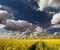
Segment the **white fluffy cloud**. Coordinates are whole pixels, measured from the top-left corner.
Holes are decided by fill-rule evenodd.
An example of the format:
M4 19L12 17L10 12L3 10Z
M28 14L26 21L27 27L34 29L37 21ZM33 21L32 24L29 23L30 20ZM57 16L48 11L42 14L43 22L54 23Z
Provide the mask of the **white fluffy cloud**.
M60 7L60 0L38 0L38 4L40 12L41 11L45 10L43 9L49 7L56 8Z
M53 28L60 28L60 25L58 24L51 26Z
M38 1L38 6L39 6L38 10L40 10L40 11L46 11L50 18L50 16L53 16L51 17L52 19L51 19L51 25L48 28L46 28L47 30L50 31L50 33L52 33L52 37L53 35L56 31L57 33L60 32L60 0L37 0ZM55 36L55 37L57 37ZM52 32L53 32L53 33Z
M16 20L6 20L6 28L10 29L14 29L12 30L16 29L21 31L25 31L26 30L32 26L32 24L26 21L22 20L14 21Z
M54 15L51 21L52 24L56 24L60 23L60 13L58 13Z
M4 24L0 24L0 28L4 28L6 26Z

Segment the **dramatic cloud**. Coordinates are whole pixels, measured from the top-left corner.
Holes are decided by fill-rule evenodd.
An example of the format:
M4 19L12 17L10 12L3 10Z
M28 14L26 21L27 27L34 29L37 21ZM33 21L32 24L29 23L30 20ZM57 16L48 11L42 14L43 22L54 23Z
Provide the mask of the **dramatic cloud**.
M7 20L6 23L6 25L0 24L0 38L14 38L19 39L17 38L22 39L29 39L34 38L32 39L37 38L52 38L56 36L57 35L53 36L55 34L51 34L50 32L43 28L37 25L33 25L30 23L26 21L21 20L19 21L11 20ZM4 27L8 28L9 29L4 29ZM15 29L16 29L16 30L15 31ZM13 32L13 30L14 30L14 31Z
M56 13L56 12L59 12L58 8L60 7L60 0L34 0L32 1L32 0L20 0L31 8L33 8L33 9L37 7L35 7L36 5L34 3L36 3L36 1L38 1L38 6L39 6L39 9L38 10L40 10L40 11L46 11L47 12L48 11L49 12L48 15L53 16L53 18L52 17L51 24L49 23L50 25L47 24L44 27L41 27L40 25L38 26L38 25L35 25L24 20L18 20L18 21L14 20L14 17L8 12L7 11L12 11L13 12L11 9L11 8L9 8L8 6L5 6L5 5L0 5L0 8L3 8L4 10L0 10L0 23L2 22L4 22L4 24L0 24L0 37L2 37L2 38L19 38L19 39L22 38L23 39L23 38L27 38L28 39L28 38L54 38L57 37L57 38L60 37L60 33L59 32L60 32L60 20L59 20L60 19L60 13ZM55 12L55 10L58 10L58 11ZM7 10L6 12L5 10ZM52 10L51 12L50 10ZM14 11L14 13L16 12ZM47 25L47 27L45 27ZM56 9L53 9L56 8ZM51 9L51 8L53 8ZM12 0L11 0L12 1ZM16 1L17 1L17 0ZM34 5L33 4L34 4ZM47 11L46 10L47 10ZM59 35L59 36L58 35Z
M8 13L8 12L4 10L0 10L0 23L4 21L5 23L5 20L10 19L14 19L13 15Z
M19 38L27 38L27 39L33 38L34 39L34 38L43 38L43 37L46 38L47 35L49 35L49 32L46 31L46 30L39 26L33 26L33 27L21 33L20 33L20 35L19 34L16 34L17 35L17 38L19 37ZM19 35L19 36L18 36Z
M59 34L60 31L60 0L37 0L38 1L38 6L39 6L38 10L47 12L48 15L49 15L49 17L51 17L52 19L51 19L51 23L50 26L48 28L46 28L47 29L47 33L48 31L53 34L50 34L52 38L54 37L54 38L57 36L58 36L57 34ZM55 32L57 32L56 34ZM48 25L48 24L47 25ZM55 36L54 36L55 35ZM59 35L60 36L60 35Z
M39 10L41 11L45 10L43 9L49 7L55 8L59 8L60 6L60 0L38 0Z
M54 15L51 21L52 24L59 24L60 22L60 13L58 13Z
M4 24L0 24L0 28L4 28L6 26Z
M44 36L45 35L47 35L46 31L46 30L39 26L37 26L32 33L30 37L32 37L33 34L33 39L35 36L35 38ZM46 34L45 34L45 33L46 33Z
M14 21L16 20L7 20L6 23L6 28L14 30L16 29L17 30L24 31L31 27L32 25L32 24L26 21L22 20Z

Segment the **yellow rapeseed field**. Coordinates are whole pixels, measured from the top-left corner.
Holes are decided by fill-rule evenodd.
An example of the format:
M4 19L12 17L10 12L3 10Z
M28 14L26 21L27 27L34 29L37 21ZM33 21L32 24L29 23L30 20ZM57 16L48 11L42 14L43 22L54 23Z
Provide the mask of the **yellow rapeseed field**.
M60 39L43 39L31 40L24 40L12 39L0 39L0 50L60 50Z

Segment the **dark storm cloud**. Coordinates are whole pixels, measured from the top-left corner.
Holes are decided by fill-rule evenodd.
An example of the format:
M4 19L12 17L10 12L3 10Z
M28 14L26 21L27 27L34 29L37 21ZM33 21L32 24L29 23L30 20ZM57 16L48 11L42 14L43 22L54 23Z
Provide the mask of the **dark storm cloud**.
M13 30L17 30L24 31L30 28L31 26L32 28L32 23L26 22L28 21L21 20L15 21L17 20L6 20L6 24L5 22L6 26L5 28L7 28Z

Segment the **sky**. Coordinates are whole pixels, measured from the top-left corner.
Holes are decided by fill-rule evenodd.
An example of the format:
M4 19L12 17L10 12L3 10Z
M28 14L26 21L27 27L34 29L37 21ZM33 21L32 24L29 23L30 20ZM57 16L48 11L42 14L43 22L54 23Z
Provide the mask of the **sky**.
M47 17L48 16L46 12L41 12L36 10L38 7L37 1L34 2L34 1L31 0L31 3L28 2L28 0L26 1L23 0L23 1L20 0L20 1L18 0L17 1L8 1L9 0L3 1L3 0L1 1L1 4L5 5L5 6L10 7L8 9L11 8L12 10L10 10L10 12L14 13L15 19L18 20L18 19L28 20L29 22L33 22L34 24L35 22L46 22L46 20L49 21L50 18ZM33 8L36 7L36 9ZM7 2L9 2L7 3ZM12 10L14 10L12 11ZM16 16L18 16L16 17ZM42 18L40 19L40 18ZM19 2L18 2L19 1ZM28 3L27 2L28 2ZM36 3L35 2L36 2ZM7 9L7 8L6 8ZM9 11L9 10L8 10ZM45 18L44 17L45 17ZM44 19L44 20L43 20Z
M47 38L45 37L52 38L60 38L60 0L0 0L0 26L1 24L0 29L0 33L2 36L3 37L10 37L8 36L13 37L17 37L19 34L19 38L22 38L20 37L25 38L38 38L36 37L40 38L44 38L42 37ZM1 33L2 31L3 33L4 34Z

